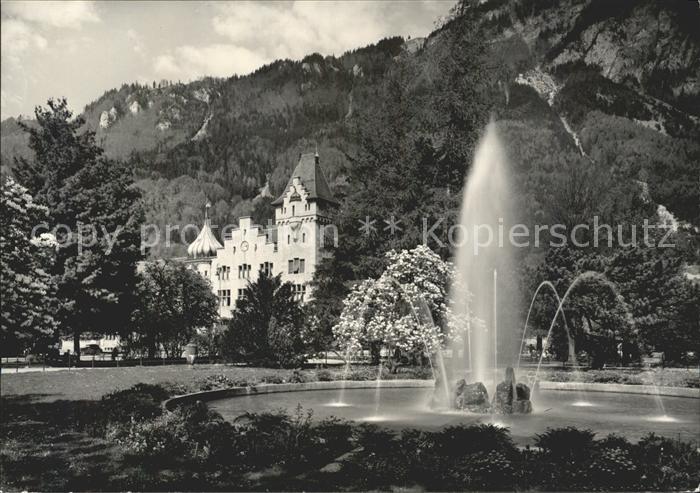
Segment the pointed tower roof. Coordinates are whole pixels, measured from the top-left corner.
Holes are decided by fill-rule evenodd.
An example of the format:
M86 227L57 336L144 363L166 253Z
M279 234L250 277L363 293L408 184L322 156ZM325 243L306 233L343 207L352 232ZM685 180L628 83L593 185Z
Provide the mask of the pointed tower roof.
M198 236L188 247L187 251L189 256L194 258L215 256L217 250L223 248L221 244L215 236L211 228L210 220L208 216L208 211L211 206L212 205L207 201L205 212L205 222Z
M281 205L284 201L284 197L292 184L295 177L299 178L304 187L309 193L307 200L324 200L338 206L338 203L331 191L327 181L320 166L318 152L314 153L301 154L299 161L290 178L286 187L281 196L272 203L274 205Z

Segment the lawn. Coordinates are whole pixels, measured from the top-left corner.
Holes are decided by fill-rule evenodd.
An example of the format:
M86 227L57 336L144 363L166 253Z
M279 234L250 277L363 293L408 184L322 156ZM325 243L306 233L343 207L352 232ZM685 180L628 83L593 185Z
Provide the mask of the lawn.
M294 370L241 367L226 365L202 365L193 367L178 366L133 367L69 370L49 372L8 373L1 376L0 396L30 396L33 402L49 402L57 400L95 400L110 392L128 388L138 383L165 384L185 392L203 390L202 384L209 379L220 376L235 384L254 384L264 382L273 383L280 380L289 381L295 374ZM612 383L623 383L637 385L654 383L661 386L700 387L700 377L697 369L678 369L669 368L650 370L593 370L576 373L569 371L543 369L541 376L542 380ZM342 368L326 370L302 370L295 373L305 380L317 380L323 372L325 379L341 379L345 376ZM431 378L430 370L405 369L397 374L384 373L382 378ZM376 378L376 371L372 366L353 367L348 375L348 379L365 380Z
M192 368L182 365L173 366L137 367L68 370L49 372L8 373L2 375L0 396L31 395L34 400L48 402L59 399L76 400L97 400L107 393L128 388L138 383L161 384L168 384L192 391L199 390L199 382L209 376L223 375L233 380L244 380L250 382L262 382L265 378L275 376L288 377L293 374L293 370L286 370L251 368L217 365L203 365ZM302 373L313 373L310 369Z
M51 402L59 399L76 400L95 400L112 391L126 389L138 383L157 384L165 384L181 393L192 392L207 389L205 382L210 381L216 377L233 385L250 385L262 383L279 383L292 381L335 380L341 379L346 375L342 368L323 370L295 370L245 367L226 365L200 365L192 368L182 365L155 366L68 370L45 372L7 373L2 375L0 395L4 397L13 396L30 396L35 402ZM430 369L412 368L401 368L397 374L383 373L382 378L431 378ZM357 380L371 380L376 378L376 368L369 366L356 366L347 375L348 379Z

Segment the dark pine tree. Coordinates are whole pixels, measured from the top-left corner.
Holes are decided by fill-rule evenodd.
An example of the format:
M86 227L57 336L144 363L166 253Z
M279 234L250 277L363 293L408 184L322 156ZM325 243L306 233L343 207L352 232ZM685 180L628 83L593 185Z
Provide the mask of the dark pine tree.
M303 362L303 352L304 346L301 336L303 321L303 314L300 304L294 297L293 286L289 283L282 283L279 275L272 277L260 270L257 281L249 283L242 296L237 300L235 310L223 338L223 352L229 359L267 366L295 366Z

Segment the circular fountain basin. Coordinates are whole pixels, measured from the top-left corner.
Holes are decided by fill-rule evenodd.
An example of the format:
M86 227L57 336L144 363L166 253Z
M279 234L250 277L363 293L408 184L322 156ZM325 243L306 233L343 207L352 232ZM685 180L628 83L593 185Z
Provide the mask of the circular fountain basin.
M210 408L220 413L227 419L232 420L244 413L283 410L293 413L298 405L313 412L314 420L334 416L358 422L369 422L393 429L414 428L433 430L448 426L463 424L490 423L509 428L516 443L523 445L532 443L533 436L550 428L573 426L594 430L599 437L613 432L635 441L650 432L696 443L700 440L700 401L692 398L663 397L664 410L660 408L655 396L617 393L588 393L583 402L580 393L568 391L544 390L534 399L534 413L527 415L490 415L472 414L451 410L433 410L428 405L433 393L432 388L382 388L377 406L375 389L345 389L344 402L338 403L339 390L321 390L238 396L209 402Z

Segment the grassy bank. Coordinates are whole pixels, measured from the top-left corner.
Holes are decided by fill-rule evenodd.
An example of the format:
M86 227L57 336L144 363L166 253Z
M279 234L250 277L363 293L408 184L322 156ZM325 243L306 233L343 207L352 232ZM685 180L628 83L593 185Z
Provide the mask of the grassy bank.
M51 402L57 400L94 400L109 392L128 388L139 383L166 385L179 393L191 392L219 387L253 385L263 383L281 383L298 381L339 380L346 376L342 368L315 370L297 370L258 368L218 365L203 365L192 368L184 366L139 367L68 370L53 372L3 373L0 393L3 397L16 396L25 396L35 402ZM419 368L400 368L397 373L383 372L382 378L432 378L430 370ZM377 377L376 367L358 366L351 369L347 375L347 379L360 380L371 380Z
M632 385L650 385L678 387L700 388L700 373L697 368L693 369L664 368L644 370L639 369L621 370L587 370L576 372L572 371L552 370L542 371L540 375L541 380L561 382L608 383L614 383Z
M296 370L253 368L218 365L204 365L191 368L183 366L142 367L69 370L55 372L3 373L0 393L3 397L23 396L35 402L51 402L57 400L94 400L109 392L128 388L138 383L164 384L182 393L223 387L253 385L263 383L279 383L295 381L336 380L346 378L353 380L371 380L377 378L376 367L364 366L353 366L346 375L343 368L312 370ZM700 376L697 369L667 369L650 370L592 370L580 372L546 369L540 373L541 380L560 381L580 381L590 383L618 383L636 385L650 385L700 388ZM383 371L382 379L399 378L432 378L431 370L424 368L400 368L396 374ZM520 378L528 377L526 373L521 373Z

